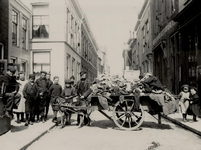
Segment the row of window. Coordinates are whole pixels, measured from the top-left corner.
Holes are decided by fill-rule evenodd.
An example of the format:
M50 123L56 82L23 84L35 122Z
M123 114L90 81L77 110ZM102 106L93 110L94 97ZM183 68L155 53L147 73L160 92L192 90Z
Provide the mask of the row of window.
M96 59L95 55L93 51L95 51L91 43L90 44L84 35L82 35L82 54L83 58L84 58L94 65L95 67L97 65L97 61L96 63L97 57Z
M27 37L27 22L28 22L26 18L24 17L22 17L22 21L19 17L19 13L17 11L13 10L12 11L12 44L17 46L21 45L19 44L20 40L19 41L17 40L21 38L18 38L19 34L18 36L19 28L19 21L23 22L22 23L22 29L19 31L23 33L21 35L22 41L21 39L22 43L22 47L25 49L26 49Z
M66 60L67 73L67 77L68 79L72 76L74 76L78 81L79 79L79 78L80 74L79 76L80 70L80 64L78 61L76 64L75 58L71 57L68 53Z

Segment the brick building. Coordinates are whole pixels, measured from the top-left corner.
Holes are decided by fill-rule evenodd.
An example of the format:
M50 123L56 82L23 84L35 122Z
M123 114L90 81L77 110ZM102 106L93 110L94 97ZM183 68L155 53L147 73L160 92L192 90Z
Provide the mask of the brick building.
M145 0L140 12L138 16L138 20L136 24L134 29L136 33L136 36L137 40L135 44L135 48L136 50L134 56L135 54L135 61L134 59L135 64L142 74L149 72L149 73L153 73L153 68L152 49L152 42L153 38L152 29L152 19L153 15L152 15L154 8L153 10L153 5L154 1L152 0Z
M9 28L7 27L9 27L8 23L9 25L9 1L5 1L1 0L0 3L0 59L8 59L8 32Z
M178 56L177 50L178 48L176 44L178 41L177 26L178 28L177 23L172 20L174 16L178 13L178 1L176 0L167 0L169 1L161 0L154 0L153 3L152 16L153 20L152 18L153 42L153 49L152 47L153 52L152 53L154 62L153 65L153 73L162 83L162 84L175 93L179 93L179 85L180 87L179 80L180 80L179 71L178 60L180 59Z
M178 41L174 41L175 49L178 58L178 63L176 66L177 73L179 77L179 85L185 84L185 83L196 86L196 81L198 77L198 69L197 69L201 64L201 58L200 60L201 52L201 27L200 29L201 23L201 7L200 9L201 1L199 0L179 0L179 13L172 19L180 24L179 25L177 32L175 33L175 37Z
M27 78L30 71L30 40L31 20L31 10L20 1L13 0L9 0L9 26L9 44L8 48L9 48L8 58L8 62L12 64L16 64L18 67L18 71L24 71Z
M83 70L87 72L88 76L89 79L93 81L97 76L98 72L98 56L97 52L99 49L95 39L92 32L88 21L86 15L83 15L82 21L81 32L81 70Z
M9 0L7 1L1 1L0 4L1 9L0 10L0 59L4 59L9 64L13 64L17 65L18 72L19 71L24 71L26 74L26 78L28 75L29 71L30 71L28 66L30 65L30 47L29 43L30 32L30 28L31 12L21 1L17 0ZM1 73L2 71L2 65L1 67Z

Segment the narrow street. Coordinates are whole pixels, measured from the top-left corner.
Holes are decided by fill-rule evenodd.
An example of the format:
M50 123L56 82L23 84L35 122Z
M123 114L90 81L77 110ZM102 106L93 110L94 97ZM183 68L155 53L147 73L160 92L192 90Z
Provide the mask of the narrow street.
M73 124L62 129L58 126L53 129L30 146L28 150L42 149L53 150L57 149L62 150L70 149L71 150L80 150L78 149L87 150L135 150L146 150L150 149L165 150L197 150L201 149L200 137L175 125L171 123L166 120L162 119L162 125L157 124L157 120L147 113L146 113L144 122L141 127L142 130L136 131L125 131L121 130L114 125L111 121L107 119L101 114L97 110L91 114L91 119L94 121L90 127L86 126L79 128L75 125L76 121L75 120L77 116L73 115Z

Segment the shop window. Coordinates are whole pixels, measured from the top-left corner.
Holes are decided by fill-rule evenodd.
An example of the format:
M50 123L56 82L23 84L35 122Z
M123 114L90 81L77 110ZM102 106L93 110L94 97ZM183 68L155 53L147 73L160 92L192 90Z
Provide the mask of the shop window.
M36 73L40 73L38 72L42 71L50 72L50 52L34 52L33 55L33 71Z
M25 50L26 49L27 37L27 20L24 18L22 18L22 46Z
M48 38L49 36L49 20L48 5L45 5L39 6L38 5L33 7L33 38Z
M13 45L17 45L17 37L18 23L18 13L16 11L12 10L12 43Z

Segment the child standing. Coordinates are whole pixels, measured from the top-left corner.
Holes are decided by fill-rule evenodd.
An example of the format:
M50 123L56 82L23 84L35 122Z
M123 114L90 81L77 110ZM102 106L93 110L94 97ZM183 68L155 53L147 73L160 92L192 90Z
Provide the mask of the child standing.
M35 82L35 76L34 74L30 74L29 77L29 82L25 84L23 91L23 95L26 100L25 102L25 106L26 120L25 126L28 126L28 124L33 125L33 122L32 122L34 115L35 107L37 99L38 94L38 90L37 86Z
M70 102L70 99L74 96L76 95L75 90L71 85L72 81L69 79L67 80L65 80L65 86L61 94L61 97L66 99L66 102ZM61 124L63 128L64 126L64 119L65 119L64 117L66 116L66 124L69 125L71 124L70 119L71 121L71 114L68 114L64 112L65 113L61 113Z
M56 75L53 79L53 85L51 85L51 87L49 89L50 100L52 108L54 115L53 120L52 118L52 122L55 122L56 124L57 120L57 113L59 109L58 108L58 107L52 105L54 104L56 99L61 95L62 89L61 85L59 85L59 77L57 76Z
M183 118L183 121L186 122L187 121L186 116L187 118L187 110L189 106L189 100L188 102L190 94L189 91L189 85L186 84L182 86L181 89L182 90L179 95L180 99L179 103Z
M18 107L17 109L13 109L13 110L16 114L17 118L17 122L16 120L17 123L25 122L24 116L25 110L25 98L21 95L24 93L22 93L24 86L27 82L26 80L25 82L25 74L24 72L20 72L18 73L19 77L19 80L17 81L19 84L19 88L20 86L18 93L22 96ZM20 118L21 115L21 120Z
M190 90L190 95L189 99L190 97L189 101L190 105L189 103L189 107L187 111L187 112L189 115L193 115L193 121L196 122L197 122L196 116L199 116L200 114L200 108L198 104L199 102L199 97L197 93L197 88L193 87L191 87Z

